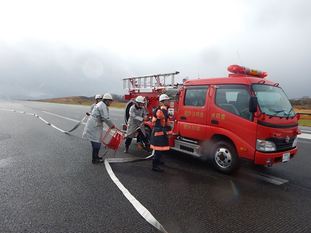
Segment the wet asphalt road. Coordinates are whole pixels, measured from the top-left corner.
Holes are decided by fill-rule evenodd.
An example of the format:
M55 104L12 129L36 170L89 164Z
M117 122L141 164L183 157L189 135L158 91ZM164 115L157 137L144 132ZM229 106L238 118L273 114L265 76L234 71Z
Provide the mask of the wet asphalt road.
M7 111L0 111L0 221L0 232L159 232L141 217L113 183L106 171L104 165L91 165L90 144L80 138L83 127L69 135L62 134L34 117ZM285 164L279 164L271 168L256 168L245 162L237 174L230 176L223 175L213 170L209 163L204 163L197 159L175 152L168 152L165 157L164 173L155 173L151 171L151 161L145 161L110 165L116 175L128 190L147 208L169 233L226 232L311 232L311 161L310 157L311 141L300 139L299 144L299 152L296 158ZM0 108L16 109L38 114L48 121L65 130L70 128L76 123L42 111L59 114L80 121L88 107L28 102L0 102ZM263 178L266 174L288 180L286 184L278 185L272 184ZM111 110L111 116L120 126L123 121L123 110ZM131 153L136 156L143 157L147 154L138 150L132 144ZM119 150L118 157L126 156Z

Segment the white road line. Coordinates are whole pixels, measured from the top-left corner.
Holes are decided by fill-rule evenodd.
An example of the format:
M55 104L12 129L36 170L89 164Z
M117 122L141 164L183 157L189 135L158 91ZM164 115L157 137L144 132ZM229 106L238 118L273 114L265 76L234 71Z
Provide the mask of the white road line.
M307 134L303 133L299 135L298 134L298 138L309 139L311 139L311 134Z
M262 173L257 173L250 171L246 171L242 173L246 173L245 174L258 179L268 182L275 185L280 185L284 184L288 182L288 180L277 177L270 175Z
M0 108L0 110L5 111L15 112L14 111L13 109L6 109Z
M154 216L136 199L124 186L119 180L114 173L108 161L115 162L117 161L114 159L105 159L105 166L107 171L109 175L112 180L123 194L133 206L137 211L146 221L159 230L164 233L168 233L167 232L164 228ZM128 162L130 158L124 158L125 161ZM130 161L134 161L132 157Z
M307 133L311 134L311 131L309 130L301 130L302 133Z
M0 168L2 168L8 166L13 160L13 158L11 157L7 157L9 158L1 159L0 160Z
M60 118L75 122L77 123L81 121L74 119L67 117L57 114L51 112L43 111L41 112L51 115L56 116Z
M146 159L151 158L153 154L145 158L140 159L132 158L115 158L105 159L105 166L108 173L110 177L123 194L134 207L143 218L153 226L162 232L167 233L167 232L164 228L146 208L128 191L115 175L109 163L120 163L137 161ZM288 182L288 180L273 176L261 173L245 172L248 175L258 179L260 179L275 185L281 185ZM45 123L62 132L65 133L67 132L63 130L48 122L37 114L32 114L38 118ZM49 112L43 111L44 112L58 117L76 122L80 121L73 119ZM302 134L298 136L300 138L311 139L311 135L302 133ZM27 114L27 113L20 111L10 110L15 112Z
M155 217L131 194L119 180L115 175L109 163L120 163L131 162L149 159L150 158L154 155L154 150L153 153L149 156L145 158L109 158L105 159L105 166L107 171L109 175L112 180L127 199L133 206L142 217L149 223L157 229L164 233L168 233ZM60 131L60 132L67 133L67 131L65 131L59 128L47 121L45 119L38 115L34 113L28 113L21 111L12 110L12 111L29 115L33 115L33 116L38 118L46 124ZM56 114L44 111L43 112L63 118L69 120L77 122L81 122L76 120ZM7 164L6 160L1 161L0 159L0 167L2 166L6 166Z
M274 176L261 173L259 173L258 176L262 179L268 182L276 185L280 185L284 184L288 182L288 180L277 177Z
M61 129L47 121L45 119L38 115L34 113L29 113L24 111L20 111L12 109L11 110L7 109L0 109L0 110L9 111L10 111L18 113L32 116L36 117L46 124L63 133L67 133L67 131Z

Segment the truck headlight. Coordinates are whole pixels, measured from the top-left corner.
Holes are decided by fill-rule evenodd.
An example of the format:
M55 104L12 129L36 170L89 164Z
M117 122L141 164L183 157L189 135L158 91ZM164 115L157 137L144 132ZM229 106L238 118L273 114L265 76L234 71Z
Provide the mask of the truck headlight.
M293 142L292 147L296 147L298 142L298 137L296 137Z
M274 143L270 141L263 140L257 139L256 144L256 150L264 152L269 152L276 151L276 147L275 143Z

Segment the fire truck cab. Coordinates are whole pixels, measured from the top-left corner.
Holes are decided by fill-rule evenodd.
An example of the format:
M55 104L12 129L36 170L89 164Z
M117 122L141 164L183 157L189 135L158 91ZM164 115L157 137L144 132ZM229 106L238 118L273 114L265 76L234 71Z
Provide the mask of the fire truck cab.
M254 164L271 166L275 163L289 161L297 152L298 118L284 92L279 86L279 84L265 79L267 73L236 65L228 66L229 76L220 78L204 78L185 81L181 84L175 84L173 80L169 85L160 81L161 75L139 77L140 83L136 77L124 80L134 86L124 98L130 100L141 94L146 98L148 111L151 117L153 109L159 105L157 99L160 94L165 93L171 96L171 105L169 111L171 115L170 120L173 130L173 134L170 138L171 149L204 159L210 159L218 170L224 173L231 173L239 167L239 159L252 160ZM157 81L148 88L145 79L151 80L151 77ZM152 129L152 123L148 121L144 123L149 133ZM164 74L163 79L178 74L179 73ZM145 88L141 88L144 81Z

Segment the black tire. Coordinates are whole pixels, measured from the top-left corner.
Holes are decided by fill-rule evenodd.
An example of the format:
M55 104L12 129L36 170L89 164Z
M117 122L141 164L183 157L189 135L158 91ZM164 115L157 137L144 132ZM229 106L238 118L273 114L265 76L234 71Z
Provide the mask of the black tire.
M226 174L230 174L237 170L239 167L239 158L236 151L235 147L229 142L220 140L222 141L217 141L213 144L211 148L210 155L213 164L216 169L221 172Z

